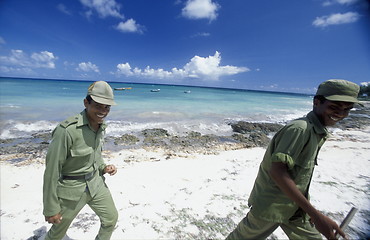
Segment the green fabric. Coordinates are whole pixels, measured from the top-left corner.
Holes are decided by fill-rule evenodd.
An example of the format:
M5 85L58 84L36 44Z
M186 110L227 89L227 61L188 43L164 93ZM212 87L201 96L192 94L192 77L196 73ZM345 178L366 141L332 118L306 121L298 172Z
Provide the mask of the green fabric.
M359 93L360 88L359 85L349 81L340 79L332 79L324 82L320 84L316 93L316 95L321 95L325 97L327 99L331 101L339 101L357 103L359 102L357 98Z
M48 232L46 236L45 240L50 240L54 239L58 240L64 237L70 225L74 219L83 207L87 204L92 208L95 213L99 216L101 223L100 229L96 239L110 239L118 218L118 213L117 211L109 189L106 186L102 185L94 199L88 191L83 192L79 200L80 201L73 201L61 198L60 200L60 204L62 207L61 213L63 217L62 221L58 224L54 224Z
M281 223L292 217L299 209L297 205L284 194L270 177L269 172L272 162L282 162L287 164L289 173L299 190L308 198L308 189L316 162L318 151L325 141L327 137L328 133L314 113L310 112L306 117L292 121L276 133L269 145L267 149L262 162L250 196L248 202L251 207L251 212L263 220Z
M74 201L78 201L85 190L87 185L92 196L95 196L104 183L102 173L105 166L102 157L102 153L103 136L106 126L105 124L102 124L98 131L94 132L90 127L85 111L80 112L82 113L68 119L57 126L53 132L51 141L46 158L46 166L44 174L43 197L44 208L43 213L46 216L53 216L61 211L61 207L58 198L62 198ZM83 175L91 172L97 170L95 176L88 181L82 180L60 180L61 175L74 176Z
M279 224L280 223L269 222L254 216L251 211L238 225L233 232L232 232L227 236L226 240L248 240L265 239L268 237L280 226L285 233L289 239L300 240L304 240L308 239L313 240L318 240L322 239L321 234L307 221L305 221L301 218L299 218Z

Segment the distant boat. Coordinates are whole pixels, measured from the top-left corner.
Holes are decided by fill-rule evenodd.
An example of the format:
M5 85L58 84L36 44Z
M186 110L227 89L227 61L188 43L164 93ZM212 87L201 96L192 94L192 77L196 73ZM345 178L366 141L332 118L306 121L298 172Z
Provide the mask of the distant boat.
M114 90L129 90L133 88L130 87L126 87L128 88L114 88Z
M153 89L149 91L153 92L159 92L161 90L159 89Z
M191 91L190 90L186 90L186 91L183 92L185 93L191 93Z

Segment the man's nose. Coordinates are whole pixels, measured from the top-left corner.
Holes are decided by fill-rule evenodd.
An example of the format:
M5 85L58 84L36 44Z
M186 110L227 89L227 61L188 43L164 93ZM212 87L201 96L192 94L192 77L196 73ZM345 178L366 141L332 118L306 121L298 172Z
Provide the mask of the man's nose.
M349 110L336 110L335 113L337 116L344 117L348 116L349 112Z
M104 107L100 109L102 110L101 111L104 113L105 113L109 112L109 108Z
M101 113L106 113L110 111L109 106L99 106L98 109Z

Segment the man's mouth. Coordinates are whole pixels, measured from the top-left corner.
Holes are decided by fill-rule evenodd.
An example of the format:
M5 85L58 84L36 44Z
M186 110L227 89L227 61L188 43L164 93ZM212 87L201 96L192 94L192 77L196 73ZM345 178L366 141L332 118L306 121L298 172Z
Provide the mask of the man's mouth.
M330 116L329 118L334 121L336 122L340 120L340 118L335 118L337 117Z
M106 116L103 114L97 114L97 117L100 118L104 118Z

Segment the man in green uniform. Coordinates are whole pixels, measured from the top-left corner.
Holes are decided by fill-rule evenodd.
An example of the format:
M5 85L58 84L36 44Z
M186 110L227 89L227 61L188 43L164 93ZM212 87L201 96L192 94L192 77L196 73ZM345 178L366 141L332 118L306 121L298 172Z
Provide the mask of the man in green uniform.
M344 237L345 235L335 222L310 205L308 193L314 167L317 163L317 156L320 149L329 134L325 126L331 126L348 116L350 110L358 101L359 85L345 80L332 79L321 83L313 100L313 110L305 117L292 121L278 131L269 144L258 172L248 203L251 208L247 215L229 235L226 239L266 239L279 225L290 239L322 239L321 234L330 239L335 239L337 233Z
M101 226L96 239L110 239L118 218L118 214L110 192L104 181L104 173L113 175L118 171L114 165L107 165L103 162L102 155L102 142L106 127L104 120L110 110L111 105L115 105L113 92L110 86L105 81L99 81L90 85L84 103L85 109L79 114L69 118L58 125L53 132L51 141L46 158L46 168L44 173L43 200L44 207L43 212L46 221L53 224L47 234L46 239L62 239L65 235L72 221L87 203L100 218Z

